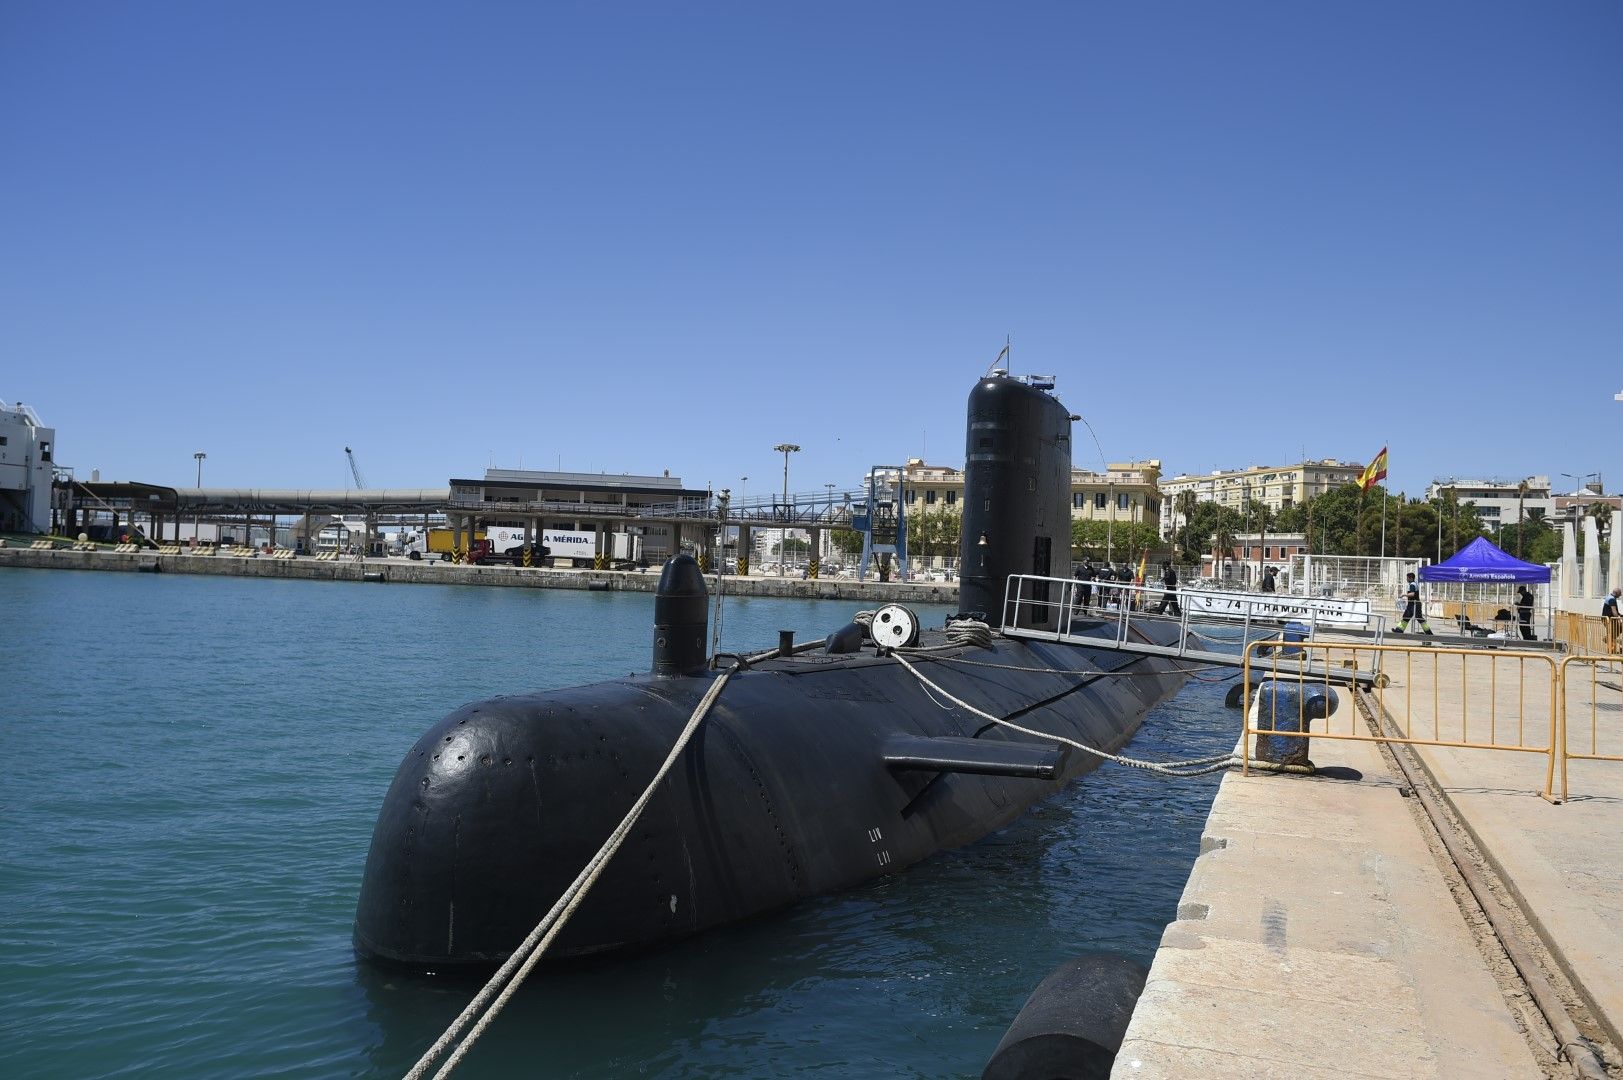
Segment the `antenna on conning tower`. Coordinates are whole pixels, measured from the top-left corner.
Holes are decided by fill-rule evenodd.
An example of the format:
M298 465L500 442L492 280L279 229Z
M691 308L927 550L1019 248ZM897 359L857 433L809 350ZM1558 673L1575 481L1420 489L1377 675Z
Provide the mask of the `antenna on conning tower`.
M364 490L367 486L359 468L352 450L348 445L344 449L352 475L358 490Z
M999 365L1004 363L1003 373L1007 374L1008 370L1006 362L1009 358L1011 350L1012 339L1006 337L1006 343L988 369L985 377L989 377L999 370Z

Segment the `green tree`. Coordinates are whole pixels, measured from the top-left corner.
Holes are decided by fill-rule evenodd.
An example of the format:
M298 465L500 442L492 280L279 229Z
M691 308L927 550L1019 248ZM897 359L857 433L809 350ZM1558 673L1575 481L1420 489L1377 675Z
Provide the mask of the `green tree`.
M937 507L908 515L908 547L910 557L954 557L959 554L961 538L961 516L957 510L943 507Z
M1597 501L1590 504L1588 511L1591 517L1596 521L1598 542L1603 553L1608 550L1607 542L1613 512L1611 506L1605 502Z
M1174 501L1174 526L1172 538L1175 548L1181 546L1182 555L1181 562L1191 562L1198 558L1198 551L1190 546L1187 541L1187 530L1189 523L1200 505L1197 493L1191 490L1185 490L1177 494ZM1180 516L1184 526L1182 530L1177 525ZM1184 542L1179 545L1181 531Z
M831 542L836 549L849 558L859 556L863 547L863 534L852 529L841 527L835 527L830 530Z
M1256 549L1257 555L1257 580L1260 581L1264 568L1264 562L1263 553L1269 527L1272 522L1273 514L1272 508L1265 503L1258 502L1253 505L1252 517L1259 539Z
M1236 544L1238 535L1244 528L1243 519L1239 512L1229 507L1213 505L1216 510L1211 531L1215 562L1214 573L1219 578L1225 576L1225 569L1232 556L1232 550Z

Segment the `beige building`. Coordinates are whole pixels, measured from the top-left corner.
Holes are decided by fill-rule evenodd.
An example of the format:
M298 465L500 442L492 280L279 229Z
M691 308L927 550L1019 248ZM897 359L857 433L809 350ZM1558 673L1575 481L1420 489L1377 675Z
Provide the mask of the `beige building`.
M1363 464L1341 462L1336 459L1322 459L1286 466L1253 466L1243 470L1217 471L1204 475L1180 475L1160 485L1163 498L1160 515L1161 536L1170 537L1178 497L1181 492L1193 492L1199 502L1215 502L1243 513L1258 501L1276 511L1299 504L1339 486L1356 481L1364 468Z
M910 458L903 469L903 500L908 513L945 508L957 511L960 507L964 489L964 474L962 470L946 466L930 465L918 458ZM881 480L895 479L896 469L882 469L877 471Z
M1092 520L1138 521L1155 520L1160 513L1160 460L1108 464L1106 473L1073 468L1071 481L1073 517ZM909 513L945 508L957 511L961 506L964 488L964 472L957 468L927 464L919 458L909 459L902 471L903 501ZM882 469L877 471L880 480L895 481L897 469Z
M1157 458L1143 461L1107 464L1105 473L1073 468L1071 482L1071 510L1073 519L1126 522L1154 521L1160 516L1163 496L1160 486L1161 462Z

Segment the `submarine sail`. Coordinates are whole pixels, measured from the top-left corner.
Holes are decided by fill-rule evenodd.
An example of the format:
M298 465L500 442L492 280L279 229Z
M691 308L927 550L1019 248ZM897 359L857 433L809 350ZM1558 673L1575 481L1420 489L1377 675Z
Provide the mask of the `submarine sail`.
M1012 820L1100 760L1059 743L1012 733L964 709L943 709L898 656L929 671L929 679L979 710L1111 753L1126 744L1150 708L1178 690L1186 677L1167 659L1122 652L1097 648L997 635L977 642L946 629L925 631L915 649L891 649L841 633L839 647L757 659L733 673L675 766L550 951L552 958L650 946L896 872L938 851L972 842ZM366 862L353 937L358 953L371 960L429 970L494 967L511 954L637 800L719 673L703 655L704 581L691 557L678 556L666 566L656 599L653 671L581 687L496 698L460 708L429 729L408 752L384 798ZM1013 574L1067 575L1069 568L1070 415L1047 390L999 373L981 380L969 394L960 612L984 614L995 632L1003 619L1005 581ZM1144 632L1161 645L1175 641L1177 626L1148 624ZM1040 605L1021 604L1020 618L1044 618Z

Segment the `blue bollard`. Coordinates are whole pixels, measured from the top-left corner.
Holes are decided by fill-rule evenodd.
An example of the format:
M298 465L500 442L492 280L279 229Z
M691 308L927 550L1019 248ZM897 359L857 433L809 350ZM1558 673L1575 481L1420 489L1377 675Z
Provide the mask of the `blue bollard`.
M1265 731L1287 733L1301 733L1301 737L1283 735L1257 734L1253 756L1260 761L1279 765L1313 767L1308 757L1310 720L1326 718L1338 705L1338 697L1332 688L1289 681L1269 679L1259 683L1256 699L1256 718L1253 727Z
M1293 646L1308 639L1310 635L1310 628L1305 624L1294 621L1289 621L1284 625L1282 639L1287 644L1278 650L1280 656L1299 656L1304 650Z

